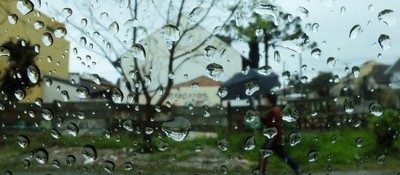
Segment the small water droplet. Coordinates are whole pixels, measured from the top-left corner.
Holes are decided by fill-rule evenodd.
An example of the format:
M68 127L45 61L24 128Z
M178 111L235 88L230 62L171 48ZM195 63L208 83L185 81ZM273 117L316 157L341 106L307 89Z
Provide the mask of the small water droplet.
M48 108L44 108L43 110L42 108L42 118L46 120L47 121L49 121L53 119L53 115L54 116L52 111Z
M162 131L170 138L176 141L183 141L189 132L191 125L190 121L185 118L181 117L176 117L163 123L161 127Z
M252 150L254 149L256 145L256 141L254 136L251 136L247 138L245 142L244 149L245 150L247 151Z
M20 147L23 148L27 148L29 146L30 142L30 140L24 135L19 135L17 138L17 142Z
M344 108L346 113L353 113L354 111L354 103L353 101L346 98L343 103L344 104Z
M62 11L62 15L66 18L70 17L71 16L73 12L71 8L63 8Z
M369 105L369 110L371 114L377 117L378 117L382 116L383 112L383 107L377 103L374 102Z
M215 81L219 81L224 71L223 66L219 64L215 63L210 63L212 64L207 65L206 69L207 69L208 76Z
M53 38L51 34L47 32L45 33L44 33L42 37L42 41L45 46L51 46L53 43Z
M211 45L210 45L206 47L205 47L204 51L204 55L206 59L212 59L214 58L216 53L217 53L217 48Z
M238 12L236 12L235 18L236 26L239 27L243 25L244 21L244 17L242 13Z
M221 98L227 97L226 96L228 93L228 89L224 87L219 87L218 91L217 92L218 96Z
M378 19L379 21L384 23L385 24L390 27L394 25L395 25L396 21L396 15L393 10L387 9L386 9L382 11L378 14Z
M104 170L109 173L113 173L115 168L115 166L114 162L110 161L108 161L108 160L104 162L103 165Z
M134 165L130 162L125 162L123 166L125 171L129 171L133 169Z
M361 137L357 137L356 139L356 143L357 147L360 147L358 148L362 147L363 141Z
M71 135L72 136L76 137L79 133L79 129L77 125L75 123L71 122L69 124L68 122L67 129L67 133Z
M117 104L123 103L122 102L123 98L123 94L121 90L118 88L113 88L111 89L111 93L112 101Z
M251 96L252 95L260 89L259 85L254 82L248 82L250 83L246 83L245 86L245 93L247 96Z
M327 60L327 65L332 68L336 65L336 59L333 57L329 57Z
M25 169L29 169L31 164L29 160L28 159L24 159L23 165Z
M43 149L45 148L40 148L35 152L34 156L36 160L39 164L45 164L48 160L48 155L49 157L47 150Z
M162 37L165 41L170 42L178 41L180 38L180 33L179 29L175 26L171 25L164 25L166 26L162 27L161 32Z
M61 27L57 28L54 32L55 37L58 38L62 38L66 36L67 35L67 31L64 27Z
M27 73L28 77L32 84L33 82L34 84L38 82L40 75L39 69L35 66L34 65L30 65L27 69Z
M357 78L359 77L360 73L360 68L358 66L354 66L353 68L352 66L352 72L354 77Z
M134 58L138 59L139 60L145 60L146 58L146 52L144 48L141 44L134 44L131 49L132 50L130 50Z
M289 136L289 145L291 146L295 146L300 143L302 138L300 132L296 131L294 131L290 133Z
M286 105L286 107L282 110L281 115L282 116L282 120L289 122L293 122L297 121L298 117L298 113L296 108L292 105Z
M349 34L349 38L352 39L356 39L361 32L362 31L361 26L357 24L358 25L354 25L351 29Z
M4 56L9 57L11 53L10 52L7 48L3 47L0 46L0 56Z
M227 151L230 145L230 142L225 138L221 138L223 139L218 140L218 147L219 147L221 151Z
M158 150L162 151L166 151L168 149L169 145L168 143L164 141L160 141L157 146Z
M377 159L378 163L379 164L383 164L385 162L386 156L385 154L382 154L378 155L376 159Z
M266 158L271 156L272 154L273 156L273 151L270 149L260 149L259 151L261 156L265 159Z
M57 160L53 160L52 165L54 167L58 169L61 168L61 165L59 161Z
M132 120L129 120L129 119L123 122L123 128L124 128L128 131L133 131L133 124Z
M205 13L205 10L201 7L197 7L195 8L189 13L188 18L188 22L192 24L199 22L203 17Z
M269 139L270 139L276 136L278 132L276 127L271 127L267 128L264 128L262 134L263 132L263 135Z
M90 145L86 145L84 146L83 146L82 150L82 154L86 161L90 162L94 162L97 158L97 152L94 146Z
M25 99L26 93L23 89L17 89L14 93L15 96L17 100L21 100Z
M89 93L89 92L88 88L87 88L83 86L79 87L76 89L77 96L80 98L87 98L87 97Z
M316 162L318 160L319 152L316 150L311 150L308 154L308 161L311 162Z
M72 166L76 161L76 160L75 156L71 155L68 155L66 158L66 163L68 166Z
M378 39L378 42L380 46L383 50L387 50L391 48L391 41L389 36L384 34L381 34Z
M267 76L271 74L272 72L272 67L268 65L264 65L266 66L263 66L259 68L258 68L257 72L262 75Z
M15 14L10 14L12 15L8 15L8 17L7 17L10 24L15 25L17 24L18 20L18 16Z
M50 130L50 134L52 138L57 139L61 138L61 133L55 129L54 128Z

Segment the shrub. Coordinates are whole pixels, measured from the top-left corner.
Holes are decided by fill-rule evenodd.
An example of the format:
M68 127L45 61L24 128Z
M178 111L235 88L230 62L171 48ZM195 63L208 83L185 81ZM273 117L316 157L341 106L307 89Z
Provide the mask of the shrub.
M372 123L371 121L371 126L375 134L376 139L378 148L389 149L389 148L393 149L395 141L399 135L400 127L400 119L399 112L395 110L390 109L386 109L388 110L385 110L382 116L378 117L373 116Z

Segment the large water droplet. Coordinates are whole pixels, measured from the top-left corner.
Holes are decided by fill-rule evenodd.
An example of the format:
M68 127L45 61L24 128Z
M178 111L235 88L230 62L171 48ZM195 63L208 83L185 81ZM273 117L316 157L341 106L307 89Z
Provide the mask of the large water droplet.
M13 25L17 24L18 20L18 16L15 14L10 14L12 15L8 15L7 20L8 18L9 23Z
M69 101L70 97L68 91L64 90L62 90L61 93L62 97L64 101Z
M175 26L171 25L167 25L163 27L162 26L161 33L162 37L165 41L170 42L178 41L180 37L180 33L179 29Z
M354 39L357 38L357 37L361 32L362 31L361 26L357 24L358 25L353 26L350 31L349 36L350 39Z
M381 34L378 39L379 44L380 46L383 50L387 50L391 48L391 41L389 36L384 34Z
M146 58L146 52L144 48L141 44L134 44L131 49L131 52L134 58L141 60L145 60Z
M295 122L298 118L298 113L294 106L292 105L288 105L282 110L281 114L282 118L282 120L289 122Z
M257 72L262 75L267 76L271 74L272 72L272 67L268 65L264 65L266 66L263 66L259 68L258 68Z
M183 141L189 132L191 125L190 121L185 118L181 117L176 117L172 119L163 123L161 127L162 131L170 138L176 141Z
M357 78L359 77L360 73L360 68L358 66L354 66L353 68L352 66L352 72L354 77Z
M58 169L61 168L61 163L57 160L53 160L52 162L52 166Z
M0 56L6 56L6 57L10 56L11 53L10 52L7 48L3 47L0 46Z
M22 89L17 89L14 93L15 96L17 100L23 100L25 98L26 94L26 92Z
M205 47L204 51L204 55L206 59L212 59L214 58L216 53L217 53L217 48L211 45L210 45L206 47Z
M48 160L48 155L49 157L47 150L43 149L45 148L41 148L37 150L36 151L34 155L36 160L39 164L45 164Z
M212 64L207 65L206 69L207 69L208 76L215 81L219 81L224 71L223 66L219 64L215 63L210 63Z
M244 150L249 151L249 150L253 150L254 149L256 145L256 141L254 136L251 136L247 138L244 145Z
M97 152L94 146L90 145L86 145L84 146L83 146L82 150L82 154L86 161L90 162L94 162L97 158Z
M378 14L378 19L379 21L384 23L388 26L390 27L394 25L395 25L396 21L396 15L393 10L387 9L386 9L382 11Z
M129 120L129 119L123 122L123 128L124 128L128 131L133 131L133 124L132 120Z
M123 94L121 90L118 88L112 88L111 93L111 95L113 102L118 104L122 103L123 98Z
M55 129L54 128L50 130L50 134L52 138L57 139L61 138L61 133Z
M332 68L336 65L336 59L333 57L329 57L327 60L327 65Z
M30 140L24 135L20 135L17 137L17 141L18 145L22 148L25 148L29 146L30 142Z
M34 28L34 29L38 30L43 28L44 27L44 23L41 21L37 21L33 24Z
M73 13L72 9L70 8L63 8L61 14L62 12L62 15L66 18L70 17Z
M125 162L123 166L125 171L129 171L133 169L134 165L130 162Z
M19 0L16 5L16 7L21 14L26 15L32 11L33 11L34 7L33 3L29 0Z
M72 136L76 137L79 133L79 129L77 125L75 123L71 122L69 124L68 122L67 129L67 133L71 135Z
M76 160L75 156L71 155L68 155L66 158L66 163L68 166L72 166L76 161Z
M110 161L108 161L108 160L104 162L103 165L104 170L109 173L113 173L115 168L115 166L114 162Z
M276 127L271 127L267 128L264 128L262 134L263 132L263 135L269 139L270 139L276 136L278 132Z
M228 92L227 88L223 87L219 87L218 91L217 92L218 96L221 98L227 97L225 96L229 93Z
M377 117L378 117L382 116L383 112L383 107L377 103L373 102L375 103L371 103L369 106L369 110L371 114Z
M27 73L28 77L32 84L33 83L37 83L39 79L40 75L39 69L35 66L34 65L30 65L27 69Z
M51 34L47 32L45 33L44 33L42 37L42 41L45 46L51 46L53 43L53 38Z
M55 37L58 38L62 38L66 36L67 35L67 31L64 27L61 27L57 28L54 32Z
M119 32L119 24L115 21L111 23L108 27L108 29L110 33L115 34Z
M290 133L289 136L289 142L290 146L294 146L300 143L301 141L301 137L302 139L300 132L296 131L294 131Z
M53 116L53 112L49 109L47 108L43 108L45 109L42 109L42 118L48 121L52 120L54 115Z
M197 7L193 9L188 16L188 22L192 24L196 23L202 19L205 13L204 14L205 10L201 7Z
M316 150L311 150L308 154L307 158L308 156L308 161L311 162L316 162L318 159L319 152Z
M246 83L245 86L245 93L247 96L251 96L252 95L260 89L259 85L254 82L248 82L250 83Z
M87 88L83 86L79 87L76 89L77 96L80 98L87 98L87 97L89 93L89 92L88 88Z

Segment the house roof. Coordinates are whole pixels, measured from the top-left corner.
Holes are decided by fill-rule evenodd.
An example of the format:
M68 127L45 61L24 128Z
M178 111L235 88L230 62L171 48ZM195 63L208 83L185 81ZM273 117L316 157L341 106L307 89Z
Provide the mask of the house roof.
M371 78L373 78L377 84L388 84L390 81L389 75L388 77L385 73L385 72L389 67L388 65L378 64L376 65L374 65L374 66L370 74L369 74Z
M400 72L400 58L395 62L397 63L395 63L385 71L385 74L391 74L395 72Z
M71 81L67 79L63 79L58 77L54 77L45 75L44 77L50 78L51 80L56 81L60 83L70 85L68 86L79 87L83 86L89 89L90 94L95 94L106 91L107 90L113 87L114 87L114 85L101 83L103 84L99 85L98 85L92 82L91 80L83 79L80 80L80 83L71 83Z
M197 83L199 87L218 87L223 83L215 81L205 76L200 76L198 77L188 81L173 85L172 88L189 87L191 87L193 83Z

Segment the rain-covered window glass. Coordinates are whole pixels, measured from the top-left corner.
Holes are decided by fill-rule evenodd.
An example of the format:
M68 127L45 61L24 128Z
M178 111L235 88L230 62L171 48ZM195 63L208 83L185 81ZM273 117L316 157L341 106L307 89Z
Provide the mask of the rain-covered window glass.
M400 2L392 0L210 0L0 0L0 174L234 174L400 174L400 30L399 26Z

